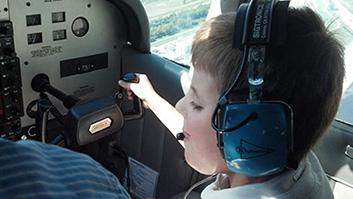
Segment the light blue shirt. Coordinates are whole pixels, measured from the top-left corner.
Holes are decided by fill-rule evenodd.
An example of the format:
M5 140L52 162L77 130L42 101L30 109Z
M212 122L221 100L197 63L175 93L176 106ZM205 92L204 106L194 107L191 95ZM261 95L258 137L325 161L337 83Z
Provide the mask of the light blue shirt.
M54 199L58 198L62 199L69 198L67 199L109 198L129 199L130 197L114 175L103 167L97 162L87 155L79 153L57 146L28 140L15 142L0 138L0 198L22 199L47 198Z

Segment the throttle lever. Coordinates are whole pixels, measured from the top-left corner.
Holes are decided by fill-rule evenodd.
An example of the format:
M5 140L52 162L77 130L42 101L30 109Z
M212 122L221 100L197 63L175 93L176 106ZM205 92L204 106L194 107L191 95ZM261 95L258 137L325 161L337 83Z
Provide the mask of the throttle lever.
M38 99L37 106L38 108L35 120L35 124L37 131L37 140L41 141L42 143L46 143L46 135L47 127L48 115L52 105L50 101L46 99L40 99L39 101Z
M144 109L142 105L142 100L140 100L134 93L133 95L133 106L132 110L123 112L124 121L126 121L138 119L142 118L144 114ZM122 78L123 81L131 83L139 83L139 79L137 75L134 73L126 73Z

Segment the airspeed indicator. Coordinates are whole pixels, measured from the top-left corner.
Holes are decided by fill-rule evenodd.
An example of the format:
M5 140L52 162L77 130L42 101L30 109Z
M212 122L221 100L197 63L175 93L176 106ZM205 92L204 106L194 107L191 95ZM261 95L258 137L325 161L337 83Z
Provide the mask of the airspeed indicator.
M82 37L86 35L89 29L89 25L87 19L83 17L79 17L75 19L72 24L72 31L74 35L78 37Z

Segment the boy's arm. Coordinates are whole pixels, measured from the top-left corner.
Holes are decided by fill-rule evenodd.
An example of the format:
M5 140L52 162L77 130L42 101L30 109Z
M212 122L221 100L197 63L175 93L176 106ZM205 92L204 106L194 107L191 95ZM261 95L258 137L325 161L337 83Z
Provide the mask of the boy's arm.
M133 93L142 100L145 108L149 108L158 118L169 130L176 137L176 133L182 132L183 123L184 119L182 115L168 102L157 93L156 93L146 75L142 74L136 74L139 79L139 83L131 83L125 82L121 80L119 81L119 85L127 89L128 97L131 101ZM184 144L180 142L182 145Z

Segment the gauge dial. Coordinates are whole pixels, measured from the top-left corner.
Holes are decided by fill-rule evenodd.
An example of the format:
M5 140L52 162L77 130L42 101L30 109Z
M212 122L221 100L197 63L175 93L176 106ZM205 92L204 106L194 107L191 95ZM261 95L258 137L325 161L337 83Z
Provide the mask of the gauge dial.
M27 40L28 44L32 44L41 43L43 41L42 34L43 33L32 33L27 35Z
M72 31L74 35L78 37L82 37L87 34L87 33L89 29L89 25L87 19L83 17L79 17L75 19L72 24Z
M66 30L64 29L60 30L57 30L53 31L53 40L55 41L62 40L66 39Z
M52 13L52 23L56 23L65 22L65 12L54 12L56 13Z
M41 15L39 14L35 14L37 15L30 15L26 16L26 22L27 26L30 26L41 25Z

